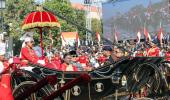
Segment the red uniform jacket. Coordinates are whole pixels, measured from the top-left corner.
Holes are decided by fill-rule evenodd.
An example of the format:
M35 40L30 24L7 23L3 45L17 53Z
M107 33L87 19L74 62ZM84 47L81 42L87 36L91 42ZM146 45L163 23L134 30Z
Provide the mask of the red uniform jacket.
M60 64L61 62L61 57L60 56L56 56L51 60L59 62Z
M68 64L67 66L64 62L61 66L60 70L63 71L67 71ZM78 70L76 66L72 66L73 70L74 71L78 71Z
M166 61L170 61L170 51L165 53Z
M57 60L56 57L52 59L50 63L47 64L46 62L46 67L54 69L60 70L61 66L61 59L58 58Z
M8 63L4 63L4 71L3 72L5 73L1 74L0 83L0 100L14 100L12 93L11 84L11 76L9 72L8 74L8 70L7 72L9 65Z
M83 67L87 67L88 63L88 61L89 61L87 56L81 56L78 58L78 62L80 62L80 63Z
M100 56L99 55L98 60L100 63L105 63L107 59L105 56Z
M160 51L158 47L153 47L155 48L147 48L146 53L147 51L147 56L152 57L159 57Z
M30 49L26 47L25 47L21 49L21 57L22 63L21 61L22 65L27 65L29 61L30 62L34 64L37 64L37 62L39 59L34 50L32 49Z
M145 55L141 52L138 52L134 55L137 57L143 57Z

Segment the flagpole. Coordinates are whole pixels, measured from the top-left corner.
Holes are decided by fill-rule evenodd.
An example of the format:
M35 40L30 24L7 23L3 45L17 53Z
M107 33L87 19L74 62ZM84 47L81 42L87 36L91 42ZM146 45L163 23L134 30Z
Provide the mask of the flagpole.
M146 40L147 40L145 34L145 26L146 22L144 22L143 32Z
M101 50L100 41L98 39L98 44L101 52ZM99 33L98 32L98 34L99 34ZM100 38L101 40L101 37Z
M162 32L162 28L161 30L162 26L162 20L160 20L160 32ZM160 40L160 46L163 47L163 42L161 37ZM160 35L163 35L163 33L160 33Z
M101 52L102 48L100 44L100 41L98 41L99 48L99 52ZM100 38L101 40L101 37Z
M117 42L119 41L116 40L117 36L116 31L116 27L114 23L114 32L113 30L114 34L114 41ZM115 37L116 35L116 39Z

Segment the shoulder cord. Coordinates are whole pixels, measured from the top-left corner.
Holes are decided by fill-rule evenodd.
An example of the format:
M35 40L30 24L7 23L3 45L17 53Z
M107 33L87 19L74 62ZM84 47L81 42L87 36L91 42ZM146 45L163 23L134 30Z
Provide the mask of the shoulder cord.
M108 73L111 69L111 68L110 66L108 70L103 72L104 71L100 71L96 70L94 71L102 74Z
M99 73L95 71L94 72L94 73L100 76L105 78L109 78L113 76L115 73L111 73L113 74L107 76Z

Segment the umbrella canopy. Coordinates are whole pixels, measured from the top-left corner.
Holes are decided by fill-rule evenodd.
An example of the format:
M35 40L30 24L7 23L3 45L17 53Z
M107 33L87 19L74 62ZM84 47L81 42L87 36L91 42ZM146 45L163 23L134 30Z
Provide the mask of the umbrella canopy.
M43 41L42 34L42 28L45 27L60 27L60 23L59 25L58 20L52 13L45 11L36 11L32 12L26 16L23 22L22 27L23 30L28 29L34 28L38 28L40 31L40 37L42 52L42 57L44 57L43 44L42 39Z
M33 12L32 12L26 16L23 22L22 29L38 28L47 27L60 27L60 23L59 25L58 20L52 13L45 11L35 11Z

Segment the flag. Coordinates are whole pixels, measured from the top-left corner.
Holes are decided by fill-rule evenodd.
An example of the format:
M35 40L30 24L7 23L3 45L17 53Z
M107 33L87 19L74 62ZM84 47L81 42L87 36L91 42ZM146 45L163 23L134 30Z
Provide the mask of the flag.
M147 42L147 40L151 41L151 37L147 29L144 27L144 33L146 40Z
M63 47L65 45L63 44L68 44L63 35L64 34L61 34L62 44Z
M114 40L117 44L118 42L118 36L117 38L118 32L115 32L114 36Z
M141 35L140 31L138 31L137 36L137 44L139 44L140 43Z
M101 38L99 32L96 32L96 38L99 43L101 40Z
M78 48L78 46L79 38L78 33L76 33L76 48Z
M161 44L162 43L163 35L163 28L161 26L158 33L158 36L157 36L160 43Z

